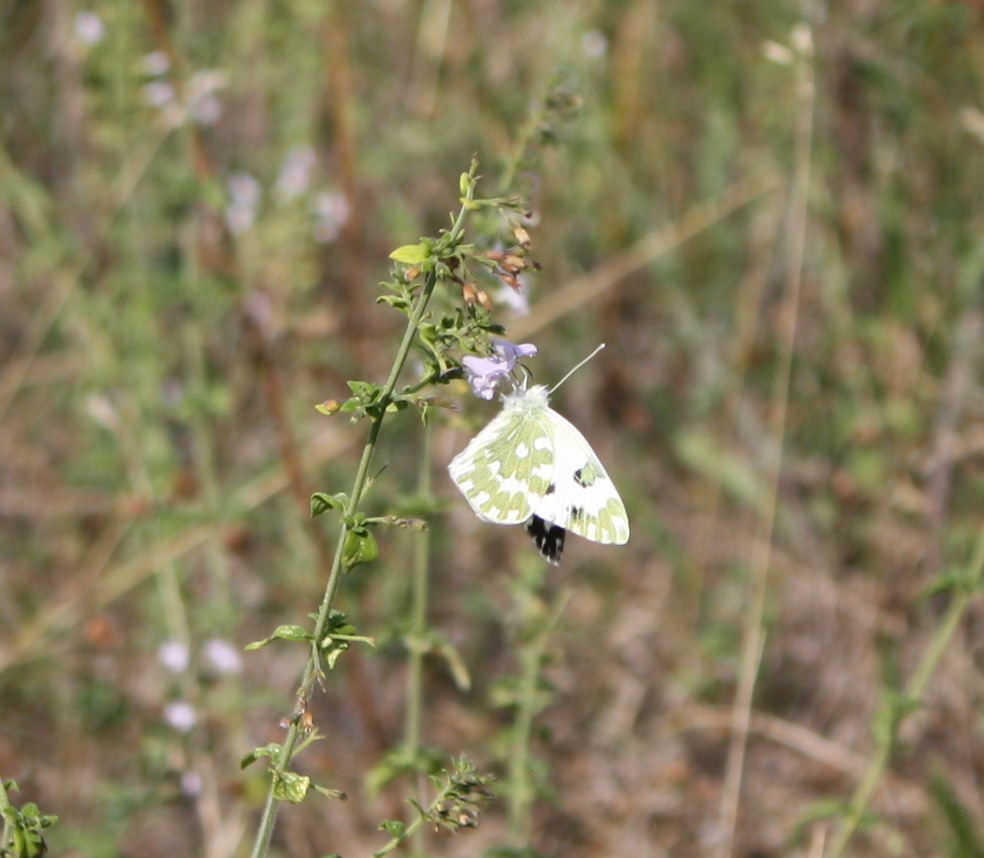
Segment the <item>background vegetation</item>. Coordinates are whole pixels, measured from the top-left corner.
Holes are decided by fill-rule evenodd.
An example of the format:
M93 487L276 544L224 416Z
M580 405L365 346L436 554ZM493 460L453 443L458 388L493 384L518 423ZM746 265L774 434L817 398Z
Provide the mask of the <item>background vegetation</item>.
M473 402L432 426L433 493L447 501L431 527L431 621L457 649L472 686L459 689L446 659L427 659L422 735L446 759L460 752L502 776L501 796L476 831L431 840L433 854L475 855L502 843L563 856L821 855L852 817L863 824L848 850L868 856L982 854L982 607L974 592L984 487L981 288L984 275L984 11L977 2L893 0L816 3L623 0L569 2L238 0L123 3L2 0L0 22L0 772L60 822L47 836L52 855L247 855L266 780L237 763L252 747L280 740L303 656L287 645L241 654L278 624L302 622L321 597L332 522L308 519L308 494L348 488L365 428L316 414L313 404L347 394L347 378L384 379L403 321L375 300L391 249L438 230L457 207L457 176L478 152L485 193L494 193L545 98L554 108L553 141L518 179L531 192L533 253L543 270L528 282L530 314L498 308L512 339L537 342L536 379L554 381L601 340L610 346L559 393L556 405L590 437L621 488L633 525L632 543L620 550L571 539L563 567L546 570L521 531L478 523L449 483L444 466L492 410ZM382 533L380 559L344 579L340 607L378 646L348 652L312 704L324 740L305 753L302 770L351 798L285 808L273 843L281 855L369 854L383 842L378 819L404 815L400 789L369 793L365 778L401 737L407 657L401 646L416 533ZM421 423L406 411L385 431L370 506L392 513L414 492L421 453ZM517 684L540 677L523 778L516 780ZM521 817L520 789L537 792L532 820Z

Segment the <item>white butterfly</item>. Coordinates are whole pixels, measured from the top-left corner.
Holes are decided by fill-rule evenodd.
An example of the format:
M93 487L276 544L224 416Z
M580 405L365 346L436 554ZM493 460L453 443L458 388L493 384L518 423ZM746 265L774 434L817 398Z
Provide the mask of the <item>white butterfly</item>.
M479 519L498 524L525 524L542 555L553 564L560 563L567 530L597 543L624 545L630 537L626 509L615 487L587 440L569 421L549 407L548 388L538 385L502 396L503 410L449 464L449 474Z

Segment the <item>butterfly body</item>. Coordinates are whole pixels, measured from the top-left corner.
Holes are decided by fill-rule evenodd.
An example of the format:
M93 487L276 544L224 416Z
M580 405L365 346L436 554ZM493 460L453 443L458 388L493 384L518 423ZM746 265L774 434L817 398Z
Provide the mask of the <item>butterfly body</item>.
M587 440L568 420L550 408L547 387L535 386L504 395L502 411L450 462L449 473L479 519L498 524L524 524L546 560L559 564L567 530L601 544L625 544L629 537L628 518L620 496Z

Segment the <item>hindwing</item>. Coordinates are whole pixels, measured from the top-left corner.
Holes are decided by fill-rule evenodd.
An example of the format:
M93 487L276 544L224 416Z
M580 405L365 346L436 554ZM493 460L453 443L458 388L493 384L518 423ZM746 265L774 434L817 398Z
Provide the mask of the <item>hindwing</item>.
M554 466L550 485L533 509L533 515L592 541L604 544L625 544L629 538L629 525L626 510L617 490L604 467L583 435L566 418L549 408L544 413L549 426L554 454Z

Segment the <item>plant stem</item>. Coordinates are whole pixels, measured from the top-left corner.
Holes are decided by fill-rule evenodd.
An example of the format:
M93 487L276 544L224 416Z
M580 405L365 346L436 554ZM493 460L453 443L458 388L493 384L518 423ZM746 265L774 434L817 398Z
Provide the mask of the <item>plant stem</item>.
M429 597L429 574L430 530L416 535L414 543L410 625L406 640L408 659L403 746L404 754L408 760L417 760L421 745L421 725L423 706L423 666L426 651L427 613ZM430 451L431 430L429 422L423 426L421 456L417 492L421 499L429 498L432 490ZM423 854L423 829L416 829L414 836L414 852ZM417 768L417 801L422 801L423 788L426 783L423 772Z
M542 694L537 691L546 649L552 633L563 612L571 594L566 592L560 595L545 620L538 618L534 622L543 622L542 626L535 635L521 650L521 662L519 700L509 760L509 828L517 845L529 843L531 814L535 793L530 770L530 747L535 716L543 709Z
M345 512L345 519L354 514L360 502L368 480L369 470L387 405L391 401L398 379L407 359L413 340L437 281L436 272L430 272L412 312L389 376L380 396L381 411L378 419L372 421ZM340 581L343 567L342 560L349 525L342 524L330 573L313 632L315 647L307 661L298 695L298 714L304 710L308 693L320 670L317 643L323 636ZM252 858L263 858L267 855L279 805L276 793L278 777L286 771L293 757L301 731L299 718L295 717L292 721L279 759L273 771L265 806L252 853ZM460 224L465 209L459 217Z
M752 597L745 620L737 691L732 709L732 725L719 812L721 843L715 853L718 858L730 858L733 852L754 695L766 638L764 623L776 516L780 494L783 459L803 278L813 142L814 82L810 55L800 59L796 81L801 105L796 127L794 181L790 203L790 220L788 232L788 261L780 337L780 358L773 381L770 412L774 416L768 492L762 513L762 526L753 566L754 578Z
M10 837L10 829L11 823L6 814L2 813L6 809L11 807L9 797L3 779L2 774L0 774L0 814L4 821L2 833L2 840L0 840L0 847L7 843Z
M947 648L984 576L984 527L978 534L968 578L961 583L925 650L905 689L903 700L911 704L919 703L931 677ZM860 781L857 786L827 854L827 858L840 858L857 829L887 766L901 718L893 720L891 729L876 732L877 746Z
M424 532L414 541L414 552L410 624L408 642L409 657L404 728L404 749L408 757L413 757L419 749L421 732L422 686L424 651L423 638L427 629L427 608L429 587L428 572L429 541L428 532ZM431 490L430 457L430 426L424 426L423 445L417 492L421 498L429 497Z

